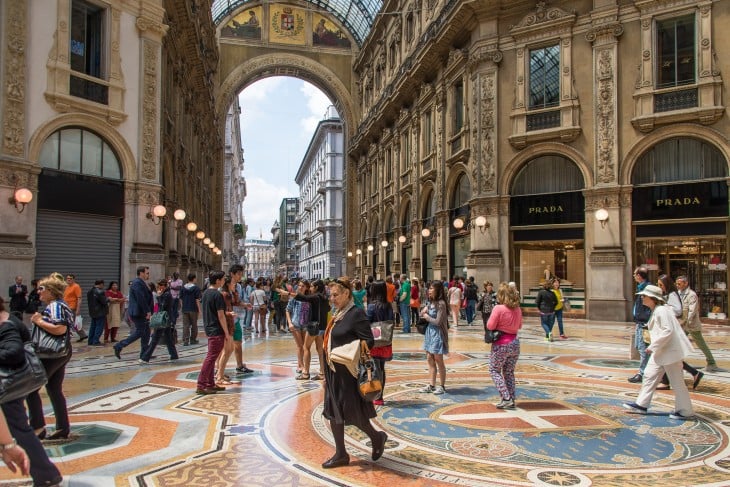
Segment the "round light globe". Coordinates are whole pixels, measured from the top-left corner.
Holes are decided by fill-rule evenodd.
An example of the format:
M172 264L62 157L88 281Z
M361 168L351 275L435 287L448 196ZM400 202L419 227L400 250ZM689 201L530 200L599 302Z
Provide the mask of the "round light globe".
M14 196L15 200L19 203L23 204L27 204L31 202L33 198L33 194L29 189L25 188L20 188L15 191Z
M453 224L454 228L458 230L462 229L464 226L464 221L461 217L454 219Z
M156 205L152 210L153 215L156 217L161 218L165 216L167 211L165 207L162 205Z

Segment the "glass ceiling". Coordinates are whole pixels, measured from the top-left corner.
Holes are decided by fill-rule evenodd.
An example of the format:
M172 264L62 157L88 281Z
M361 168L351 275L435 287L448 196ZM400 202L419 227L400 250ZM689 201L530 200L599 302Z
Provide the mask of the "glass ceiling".
M382 0L311 0L307 2L313 9L326 11L335 17L352 35L360 47L371 29L376 15L382 5ZM212 16L216 25L238 8L248 3L258 3L258 0L214 0L212 6Z

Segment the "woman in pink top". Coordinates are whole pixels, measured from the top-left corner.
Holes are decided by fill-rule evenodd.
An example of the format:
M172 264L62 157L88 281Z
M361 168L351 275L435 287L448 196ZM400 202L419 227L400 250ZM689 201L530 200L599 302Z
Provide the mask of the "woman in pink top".
M490 330L498 330L503 333L492 345L489 368L490 374L501 397L501 401L495 406L500 409L515 409L515 370L520 351L520 344L517 335L519 330L522 326L522 313L520 307L520 301L516 289L509 287L507 283L501 282L496 296L498 304L494 307L486 326Z

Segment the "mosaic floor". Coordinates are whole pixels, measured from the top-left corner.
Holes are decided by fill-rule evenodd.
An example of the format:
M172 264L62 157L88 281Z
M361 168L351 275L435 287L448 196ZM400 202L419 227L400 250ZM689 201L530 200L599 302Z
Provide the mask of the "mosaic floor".
M247 364L257 372L248 376L236 376L232 358L229 373L237 384L214 396L195 395L195 380L206 349L203 341L195 347L179 347L181 360L169 363L163 346L150 365L139 365L136 347L126 348L121 361L114 358L111 347L93 348L78 344L65 381L73 432L68 441L46 443L47 450L62 471L68 486L412 486L466 485L471 486L726 486L730 485L730 327L706 326L705 335L723 371L706 375L692 396L697 418L683 423L669 418L673 403L672 391L657 392L649 416L627 414L620 404L635 397L640 387L625 380L635 372L636 363L627 359L631 325L567 320L568 341L544 343L537 320L529 318L522 333L522 352L517 370L517 409L496 410L497 394L487 370L488 351L479 328L461 326L451 331L452 352L448 358L447 395L418 394L427 372L419 334L396 335L394 360L388 364L385 405L378 408L377 426L390 434L384 456L377 462L370 461L370 441L355 429L346 429L350 466L326 471L319 465L333 453L332 438L321 416L322 390L319 381L294 381L296 362L291 335L247 338L243 348ZM0 485L31 485L0 467ZM698 351L688 361L697 366L704 365L704 359ZM54 424L49 407L48 424Z

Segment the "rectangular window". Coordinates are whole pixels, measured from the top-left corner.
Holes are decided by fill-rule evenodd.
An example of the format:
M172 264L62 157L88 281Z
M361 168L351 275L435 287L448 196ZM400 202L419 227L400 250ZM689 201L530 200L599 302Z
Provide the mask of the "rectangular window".
M695 83L696 61L695 38L695 20L694 15L688 15L679 18L669 19L657 22L657 44L656 48L657 60L657 88L673 87Z
M539 109L559 106L560 90L559 80L560 72L560 49L558 44L543 48L531 50L529 56L529 109Z
M459 82L454 87L454 129L453 134L457 134L462 130L464 121L464 90L463 83Z
M404 172L410 166L409 162L410 154L410 134L407 130L402 137L401 151L401 155L402 167L404 168Z
M65 129L60 132L60 156L59 169L63 171L81 173L81 165L80 167L82 145L81 138L81 130L77 129Z
M391 150L387 149L385 152L385 176L384 178L385 184L389 183L392 179L393 170L392 165Z
M430 109L425 114L423 123L424 145L424 152L423 156L426 157L431 153L432 149L433 134L432 133L432 113Z
M105 35L106 27L106 9L99 6L83 0L73 0L72 7L70 33L70 62L72 71L86 76L71 75L70 84L70 94L104 104L108 103L108 87L104 84L94 82L91 78L105 79L106 45Z

